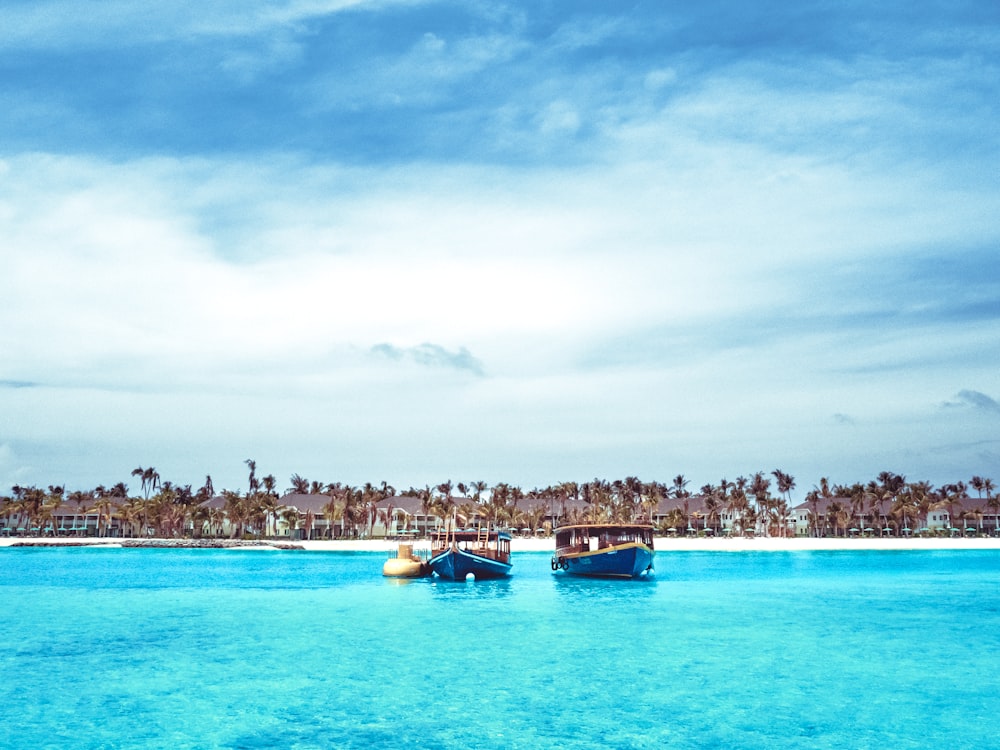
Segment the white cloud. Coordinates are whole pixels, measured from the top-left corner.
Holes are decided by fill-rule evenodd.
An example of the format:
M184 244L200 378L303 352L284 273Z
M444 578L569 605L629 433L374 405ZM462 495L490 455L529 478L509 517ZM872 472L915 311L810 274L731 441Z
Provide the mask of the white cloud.
M42 0L38 2L8 6L0 10L0 48L92 47L108 45L111 40L133 44L204 36L221 37L249 36L349 10L366 8L376 10L387 6L423 4L424 0L290 0L278 3L248 0L218 0L209 4L184 0L140 5L124 0L104 0L99 3L81 3L70 0Z
M384 343L405 349L429 342L453 351L466 347L493 373L545 370L575 360L597 341L664 325L677 329L806 306L837 312L844 300L822 298L823 280L809 278L813 261L863 262L872 252L893 254L919 241L956 241L975 221L954 227L945 218L981 214L988 200L936 206L933 190L910 196L889 178L873 178L738 147L729 150L692 145L704 158L702 165L652 161L604 170L543 171L420 168L380 171L309 167L283 158L258 166L153 160L116 165L31 155L8 161L0 198L8 273L0 283L9 300L4 338L13 357L0 377L32 380L59 361L93 374L108 357L154 364L172 373L182 362L199 361L205 375L264 359Z
M675 83L678 77L677 72L674 68L658 68L647 73L644 78L644 85L646 89L654 91L659 91Z
M451 87L469 85L492 68L505 65L518 55L529 49L529 44L515 34L496 32L488 34L469 34L455 37L414 29L409 47L402 54L391 50L376 50L360 65L348 65L349 69L321 70L301 86L300 100L307 111L316 112L407 107L434 107L451 100L456 91Z
M613 16L595 16L578 20L574 19L563 23L553 34L547 45L552 52L564 53L599 45L630 31L633 27L621 17Z
M0 233L3 237L0 322L0 381L44 384L44 388L6 388L1 395L14 440L76 439L95 430L120 453L130 442L182 464L183 443L201 440L206 453L235 464L265 448L297 472L294 455L319 463L314 446L392 465L396 482L420 481L406 471L448 472L440 456L461 454L488 474L533 465L541 482L546 465L572 471L649 474L664 463L706 481L806 447L820 455L844 455L830 415L851 414L857 442L850 460L871 463L897 454L865 451L928 419L943 396L973 382L986 394L1000 390L991 372L963 358L962 383L955 384L953 362L991 337L989 323L852 327L840 332L846 315L887 311L877 287L849 289L826 274L906 259L913 247L978 245L995 236L996 196L986 189L951 192L946 172L909 164L883 175L860 166L699 133L685 103L616 130L606 166L522 169L413 163L398 167L351 168L271 154L249 160L145 159L115 162L37 154L12 157L0 165ZM574 104L550 113L576 128ZM370 356L379 345L399 359ZM436 435L412 445L434 423ZM467 367L427 367L443 360Z
M542 133L548 135L558 134L573 135L580 127L580 116L572 105L564 101L550 103L539 116L539 126Z
M0 443L0 483L0 487L5 487L1 492L6 493L7 487L22 483L30 483L34 468L23 463L9 443Z
M920 476L920 465L961 465L961 446L985 444L995 431L996 289L988 250L997 243L995 160L993 30L977 26L933 29L887 17L863 31L886 39L878 48L840 37L857 18L830 12L809 53L783 39L763 42L693 8L591 17L586 10L434 6L381 26L379 11L402 3L341 0L137 4L43 2L0 7L0 48L38 55L30 76L12 81L9 143L64 150L64 155L11 151L0 169L0 478L50 480L53 454L80 476L114 456L126 473L139 461L201 473L238 470L219 484L239 486L243 458L255 456L277 473L385 473L396 483L440 480L454 461L492 479L523 481L684 472L702 481L779 465L796 473L848 471L847 482L884 468ZM104 48L93 91L66 84L67 60L93 46ZM302 154L274 153L274 143L299 143ZM90 146L114 158L73 155ZM140 157L166 151L208 156Z

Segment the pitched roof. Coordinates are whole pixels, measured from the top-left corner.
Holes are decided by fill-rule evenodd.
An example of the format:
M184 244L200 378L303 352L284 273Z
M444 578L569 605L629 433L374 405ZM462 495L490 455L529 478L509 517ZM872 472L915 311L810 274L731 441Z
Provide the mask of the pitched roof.
M317 494L289 493L281 497L279 501L281 505L298 510L301 513L311 512L316 516L322 516L324 506L328 505L331 499L331 495L327 494Z

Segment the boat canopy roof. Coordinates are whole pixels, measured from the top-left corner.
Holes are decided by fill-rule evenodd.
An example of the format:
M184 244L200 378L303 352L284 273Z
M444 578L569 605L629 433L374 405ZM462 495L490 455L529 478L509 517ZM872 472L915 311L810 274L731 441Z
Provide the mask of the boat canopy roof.
M557 549L570 546L588 545L588 540L597 537L600 547L637 542L648 546L652 549L654 526L646 524L602 524L577 524L559 527L555 530L556 544Z
M653 531L654 527L650 524L595 523L581 523L577 524L560 526L555 529L555 533L574 530L587 530L593 534L610 533L619 533L629 531Z

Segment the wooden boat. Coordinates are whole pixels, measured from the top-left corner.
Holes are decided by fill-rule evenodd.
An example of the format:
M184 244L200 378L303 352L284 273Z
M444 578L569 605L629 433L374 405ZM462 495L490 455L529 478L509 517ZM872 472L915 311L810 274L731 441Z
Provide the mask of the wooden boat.
M478 580L504 577L508 575L512 566L510 559L511 534L493 529L482 528L471 530L444 530L432 539L431 557L428 564L432 572L443 578L454 580L465 580L470 573Z
M642 524L594 524L563 525L555 530L556 550L551 562L552 570L583 576L632 578L653 572L653 526Z
M427 576L431 574L427 560L415 553L412 543L400 543L394 555L387 559L383 567L383 577L414 578Z

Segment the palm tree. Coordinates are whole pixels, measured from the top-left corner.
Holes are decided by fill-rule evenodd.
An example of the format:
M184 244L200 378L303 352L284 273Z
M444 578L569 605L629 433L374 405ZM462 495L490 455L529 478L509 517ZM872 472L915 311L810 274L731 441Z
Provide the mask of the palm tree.
M352 536L356 535L356 524L358 519L359 513L357 506L361 498L361 492L355 488L348 485L343 487L342 491L343 501L341 510L344 534Z
M908 504L912 507L918 525L922 519L926 526L928 515L932 506L936 500L936 494L932 484L926 481L922 481L907 484L905 492Z
M160 486L160 476L153 467L144 468L140 466L131 472L131 475L140 477L141 484L141 488L144 494L143 517L143 524L142 535L146 535L148 531L148 522L147 507L149 503L150 493L155 490Z
M209 526L210 532L213 537L221 537L226 519L226 514L224 508L209 508Z
M827 512L827 516L832 522L835 536L838 536L837 530L843 528L846 535L847 528L851 515L851 511L842 503L838 500L834 500L828 505Z
M118 514L120 525L120 532L122 537L131 537L135 535L135 529L142 517L142 513L143 501L137 497L126 497L118 504Z
M881 520L883 514L883 506L886 501L891 502L892 494L883 486L879 485L874 482L870 482L866 486L863 492L863 499L867 501L872 518ZM882 534L882 523L879 523L880 535Z
M978 476L973 476L970 481L970 486L977 491L978 495L981 500L982 494L984 487L984 481L982 477Z
M9 523L12 519L14 512L14 502L12 497L8 496L0 496L0 518L6 519L2 528L8 533L10 533Z
M377 505L381 498L380 491L370 482L366 482L361 491L360 500L361 500L359 512L360 517L366 528L365 536L369 538L373 535L374 529L374 525L377 519Z
M992 496L991 492L994 486L991 479L984 479L984 489L987 495L986 505L993 511L994 517L994 534L1000 533L1000 499Z
M964 482L960 481L956 483L946 485L941 488L942 496L942 504L948 508L950 518L953 527L957 517L954 510L956 503L961 507L963 500L967 499L967 488Z
M277 516L282 512L285 507L279 503L277 495L272 491L266 491L262 493L258 493L255 512L263 517L263 532L264 536L273 536L277 534Z
M769 530L766 525L769 517L769 513L771 502L771 498L769 490L770 486L770 480L766 478L763 472L759 471L754 474L750 484L750 493L754 498L754 502L756 509L758 526L762 520L765 525L765 533L769 534Z
M312 536L315 520L315 514L311 509L306 511L303 528L305 532L305 538L308 540L312 540Z
M252 459L246 459L244 462L247 466L249 470L248 481L248 495L252 495L256 493L259 487L258 481L256 478L256 461Z
M660 503L664 498L663 488L660 483L653 481L642 486L640 494L642 500L640 505L645 512L644 514L647 520L652 523L654 514Z
M999 509L992 495L993 491L993 480L987 477L982 477L976 476L969 480L969 484L979 495L979 499L983 500L983 492L986 492L986 505L980 504L980 511L984 508L990 508L994 513L994 534L997 530L996 516ZM983 529L982 513L979 519L979 529L981 533Z
M871 483L868 490L873 513L877 510L880 527L882 518L885 517L884 503L888 502L892 506L898 496L906 486L905 477L884 470L877 477L879 484L873 493Z
M643 503L643 484L636 476L629 476L622 481L620 491L620 503L622 507L621 515L627 523L631 523L636 521L641 514L641 510Z
M64 502L64 487L60 486L49 486L49 491L43 500L40 510L40 516L37 524L41 533L47 527L51 527L53 534L55 533L55 515L60 507Z
M490 492L489 498L484 505L484 517L488 526L497 526L506 514L507 503L510 492L510 486L505 483L499 483L494 486Z
M298 527L298 524L300 519L299 512L296 508L292 507L282 506L283 509L280 512L281 519L285 522L289 530L289 538L295 537L294 532Z
M152 511L153 521L157 536L171 536L175 535L178 522L183 515L177 507L178 489L169 481L165 481L160 484L160 491L146 503L147 511Z
M660 525L660 532L668 532L673 528L674 532L685 527L688 522L688 518L682 508L678 507L674 507L665 514L664 519Z
M394 533L396 529L394 524L395 518L394 512L395 510L394 504L390 502L386 506L385 508L379 511L379 516L385 529L385 536L389 536L391 532ZM390 533L390 524L393 527Z
M471 482L470 487L473 492L473 501L478 504L481 503L483 493L488 489L488 485L485 481L478 480Z
M772 505L770 510L771 522L778 528L779 536L787 536L787 531L790 518L790 509L788 503L783 499Z
M175 538L183 535L185 523L187 516L185 507L175 502L164 502L159 509L159 514L157 520L157 527L161 536Z
M204 505L198 505L191 511L191 518L193 526L192 534L193 538L198 539L204 537L205 526L210 526L212 519L212 509Z
M288 493L305 494L309 494L310 486L309 482L306 478L294 473L290 479L291 486L287 491Z
M453 486L451 480L439 484L435 489L439 494L435 499L432 508L433 512L446 524L454 516L455 503L451 494Z
M263 491L270 494L276 494L276 479L272 473L264 477L260 480Z
M851 515L855 516L858 520L858 530L863 533L866 526L864 520L863 513L865 506L866 493L863 487L858 486L852 493L850 497L851 502L850 509Z
M98 514L97 525L97 536L106 536L110 527L111 519L111 510L116 504L115 500L110 492L100 486L99 491L95 490L96 499L93 507L97 510ZM102 535L102 518L106 519L104 526L104 532Z
M746 480L741 481L742 478L737 478L735 487L730 495L726 508L732 516L733 521L732 526L740 534L744 533L746 529L746 521L751 515L751 508L744 488Z
M809 515L810 531L810 536L814 537L819 536L819 517L818 506L820 495L820 491L815 488L806 493L806 500L811 506L811 511Z
M963 531L969 528L971 524L977 527L980 533L982 533L982 523L984 514L981 508L976 508L963 511L960 516L963 520Z
M243 535L244 527L250 515L248 503L238 491L224 490L222 494L226 516L231 526L230 534L230 538L237 538Z
M785 473L777 469L771 473L776 478L776 483L779 493L785 496L786 502L791 503L791 491L796 487L795 479L790 475Z
M686 488L689 482L682 474L678 474L673 480L672 495L679 500L690 496L690 494Z
M797 486L794 477L777 469L772 472L776 479L776 483L779 493L784 496L783 502L776 504L772 510L772 514L778 525L780 536L786 536L788 529L788 521L790 517L791 491Z
M430 487L425 485L425 488L415 489L413 492L420 501L421 507L421 515L424 525L424 531L427 532L427 520L428 516L432 515L435 499L432 491Z
M912 493L908 489L897 495L892 504L889 512L890 516L894 518L898 530L905 534L913 528L910 524L919 520L919 509Z
M705 516L705 520L706 528L710 529L714 532L718 532L718 523L721 511L724 507L719 488L713 487L711 492L704 496Z
M834 494L831 490L828 478L821 477L818 488L814 486L814 492L811 498L813 505L814 522L819 526L819 520L823 521L822 528L818 529L817 536L825 536L826 532L826 525L829 519L828 514L828 510L821 516L818 512L818 500L822 498L825 502L825 507L828 509L829 503L833 498Z
M588 490L585 497L589 497L590 506L587 511L589 521L595 523L610 522L614 517L613 489L610 483L595 478L588 486Z
M331 491L329 500L322 506L323 517L327 522L327 527L329 538L332 539L334 534L335 521L342 517L340 514L340 509L337 503L335 495Z
M16 484L11 489L11 496L5 500L7 514L11 515L11 522L13 525L10 531L16 531L24 521L23 517L24 511L24 502L22 498L22 493L24 492L24 488Z
M16 485L12 488L13 498L12 506L19 517L20 527L29 534L38 526L43 507L48 497L44 491L34 486L26 487Z
M376 505L392 498L396 497L397 493L396 488L389 484L384 480L379 483L374 494L374 501ZM375 511L377 509L373 509L373 516Z

